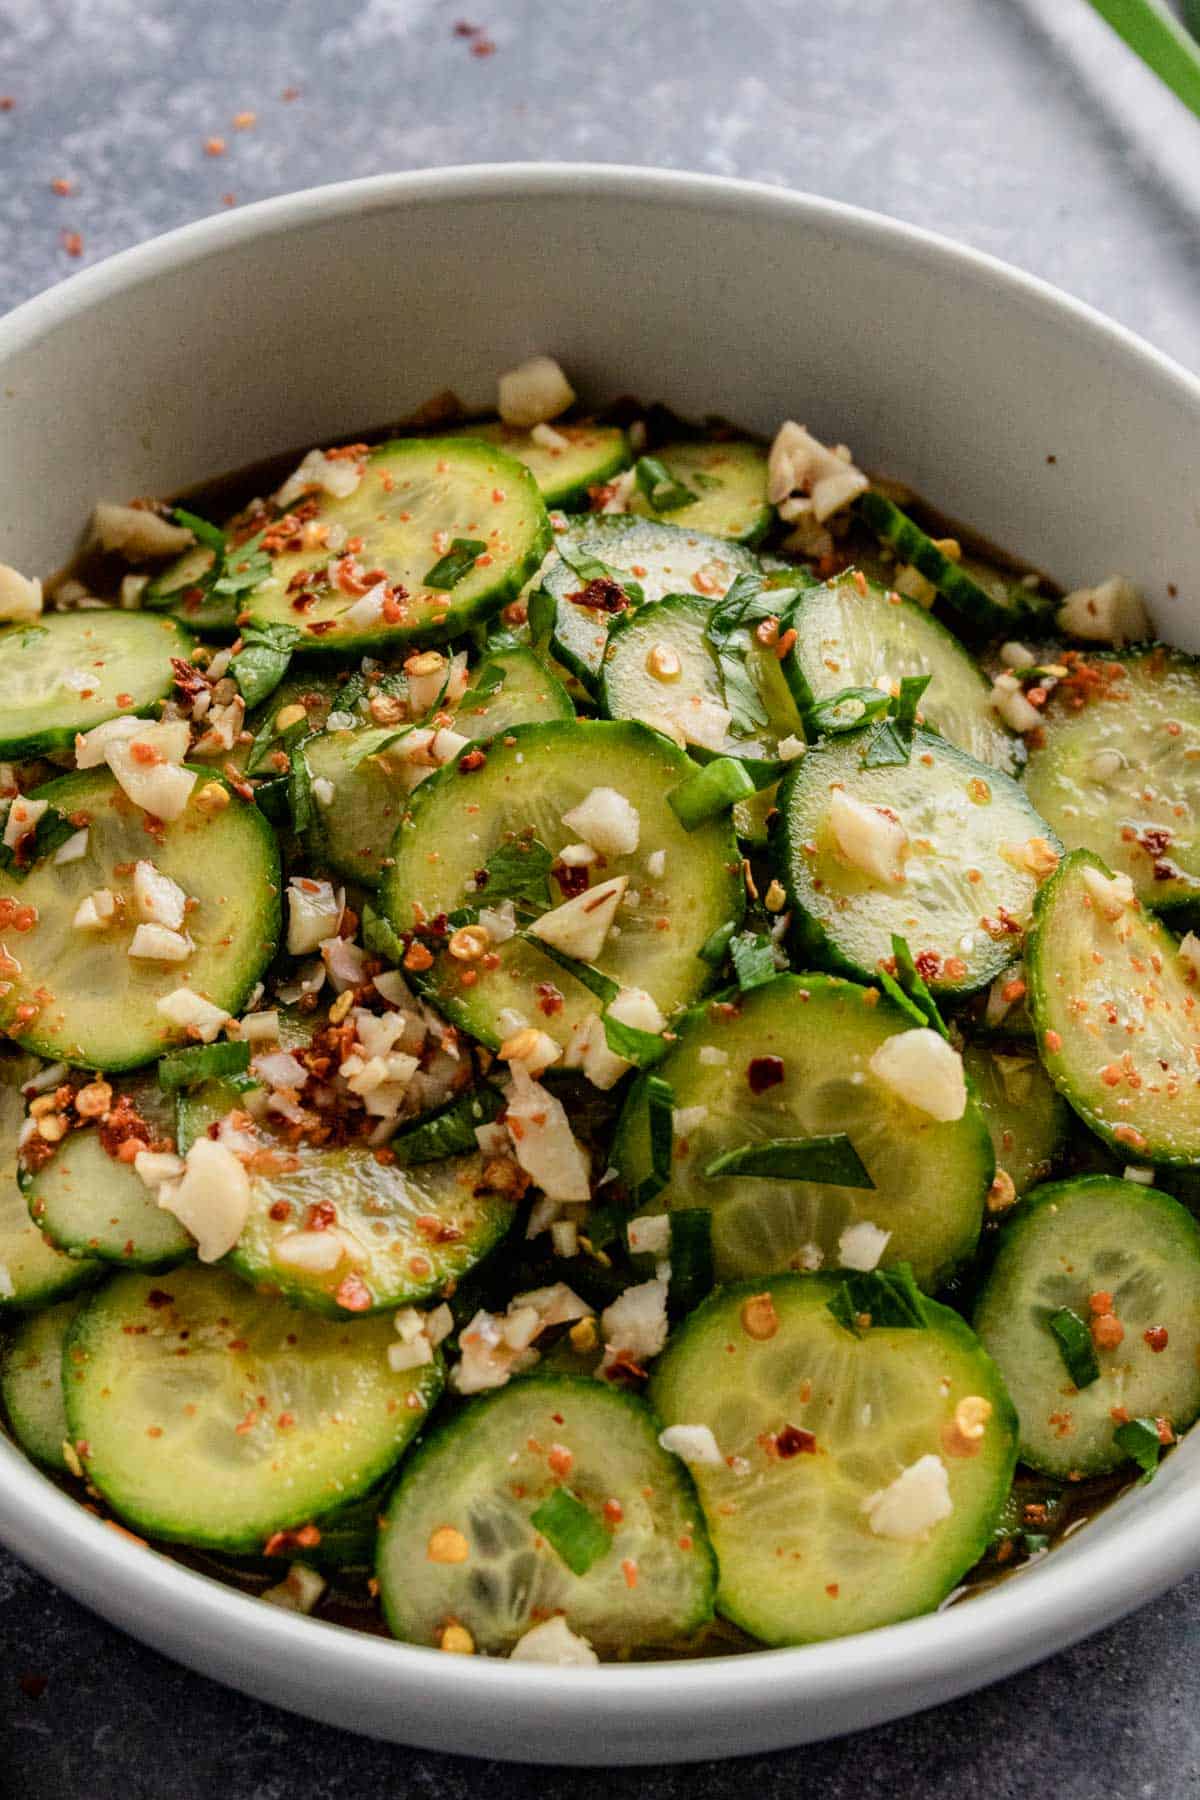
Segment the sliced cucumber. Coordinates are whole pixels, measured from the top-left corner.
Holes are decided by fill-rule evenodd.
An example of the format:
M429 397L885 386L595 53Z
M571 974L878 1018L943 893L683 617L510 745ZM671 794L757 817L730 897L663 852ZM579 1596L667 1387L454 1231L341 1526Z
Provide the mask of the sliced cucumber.
M784 1276L715 1292L672 1338L652 1377L651 1402L670 1425L708 1425L724 1461L694 1470L719 1565L718 1609L755 1637L774 1645L826 1639L880 1626L934 1609L986 1549L1009 1490L1015 1461L1016 1420L997 1369L963 1321L948 1309L925 1300L922 1326L871 1326L854 1335L828 1310L840 1284L823 1276ZM922 1529L916 1516L906 1537L881 1534L869 1504L912 1466L928 1457L951 1510ZM964 1441L955 1418L962 1403L985 1420L980 1438Z
M18 1088L6 1085L0 1087L0 1313L42 1307L75 1292L98 1277L103 1265L95 1261L68 1256L49 1243L31 1219L18 1180L18 1142L26 1115Z
M868 491L856 502L859 514L880 539L894 551L899 561L916 568L969 625L992 635L1019 629L1037 609L1033 595L1018 582L997 577L997 573L980 564L978 577L970 559L950 557L906 514L879 492Z
M1018 1196L1046 1178L1067 1137L1071 1114L1028 1043L970 1043L963 1051L964 1065L991 1135L997 1166L1011 1178Z
M932 1287L972 1251L979 1235L984 1199L994 1173L987 1126L973 1099L960 1120L942 1124L904 1102L870 1073L869 1060L887 1038L910 1028L912 1022L885 997L832 977L783 975L734 1001L697 1007L679 1026L676 1045L654 1072L671 1086L678 1126L669 1180L654 1208L710 1208L718 1280L839 1264L841 1235L866 1221L888 1234L881 1263L910 1262L922 1286ZM718 1156L745 1143L819 1136L845 1132L876 1186L867 1189L817 1182L745 1176L706 1176L705 1169ZM635 1192L653 1169L645 1083L637 1083L626 1101L612 1154L627 1185Z
M68 1133L50 1159L33 1173L22 1172L21 1181L32 1220L61 1249L75 1256L92 1256L129 1267L164 1268L191 1255L194 1242L172 1214L158 1207L153 1191L143 1183L131 1164L122 1162L104 1149L100 1127L94 1124ZM174 1108L151 1078L141 1077L115 1085L116 1098L127 1097L158 1139L174 1140Z
M696 495L682 505L659 511L640 483L628 502L632 512L741 543L756 545L769 529L774 513L767 499L767 453L760 445L744 440L675 440L653 451L654 458L666 468L673 480Z
M529 430L507 426L499 422L476 422L465 426L453 435L464 435L496 445L531 470L546 506L564 509L587 506L589 488L609 481L627 466L631 456L623 430L589 421L570 423L558 421L552 429L563 442L560 446L537 443Z
M1120 1416L1163 1418L1179 1433L1200 1414L1200 1227L1179 1203L1153 1188L1104 1176L1088 1176L1035 1189L1002 1232L998 1255L977 1307L975 1328L1002 1371L1020 1416L1020 1453L1032 1467L1060 1477L1093 1476L1118 1468L1126 1458L1113 1433ZM1068 1309L1093 1330L1096 1377L1077 1388L1049 1323L1061 1309ZM1100 1317L1108 1328L1114 1318L1123 1334L1115 1346L1106 1348Z
M0 1357L0 1392L9 1423L20 1447L35 1461L62 1474L69 1472L63 1448L68 1432L63 1395L63 1345L80 1303L75 1298L45 1308L19 1320Z
M710 1619L715 1571L692 1482L683 1464L658 1446L658 1423L640 1397L588 1378L534 1374L463 1408L426 1441L405 1468L382 1523L377 1569L385 1615L397 1638L435 1645L449 1622L464 1626L480 1651L506 1653L530 1626L559 1613L602 1654L676 1643ZM563 1485L612 1539L583 1575L575 1574L530 1518Z
M231 634L236 630L236 620L241 607L241 597L213 593L213 583L218 573L213 549L200 543L185 552L149 581L142 595L143 608L170 612L174 617L194 630L222 635Z
M893 933L905 938L931 990L963 996L991 982L1018 957L1037 890L1036 878L1019 860L1029 839L1045 837L1046 828L1015 781L930 732L917 729L907 764L868 767L863 763L876 735L872 727L826 740L794 765L779 790L778 863L794 909L795 929L808 954L842 972L870 979L892 954ZM881 825L902 830L886 875L868 873L842 853L830 813L836 793L878 813Z
M378 884L393 838L406 809L416 769L404 760L405 729L378 727L327 731L308 739L294 754L303 756L312 780L332 786L332 797L323 786L316 788L311 845L316 854L346 876L373 888ZM498 652L477 671L473 685L454 714L454 730L481 742L523 723L574 718L574 710L562 684L527 650Z
M729 755L753 761L772 761L782 738L804 736L799 714L775 652L750 635L744 668L761 704L754 710L764 716L759 726L736 730L711 709L724 709L728 698L719 663L706 635L714 602L697 595L672 595L616 617L604 653L599 694L600 705L608 717L638 719L704 755Z
M252 1175L252 1210L229 1260L230 1267L260 1291L277 1291L293 1303L335 1316L383 1311L424 1301L455 1283L499 1242L514 1222L514 1201L484 1180L485 1159L477 1153L424 1163L414 1169L380 1162L366 1145L326 1150L300 1144L285 1158L278 1173ZM304 1266L303 1250L336 1244L339 1253L325 1270Z
M612 571L618 583L624 575L637 584L643 601L659 600L671 593L694 591L716 599L722 597L739 574L760 572L761 565L749 550L708 533L626 515L598 515L571 519L568 531L555 538L555 545L574 559L593 558ZM615 614L606 608L615 602L618 612L635 603L635 596L597 591L559 554L549 560L541 585L554 607L551 646L555 658L590 690L599 676L608 628Z
M523 724L573 719L576 712L562 683L528 648L519 647L492 651L472 673L471 684L454 713L454 729L476 742L484 743Z
M389 1366L387 1349L397 1341L390 1318L335 1323L255 1292L221 1270L187 1266L162 1279L134 1273L119 1274L81 1310L67 1339L63 1384L70 1435L90 1480L114 1509L138 1529L158 1538L233 1552L256 1552L273 1533L318 1520L365 1493L390 1469L419 1429L442 1386L439 1362L396 1374Z
M655 732L633 722L560 722L517 728L485 753L485 764L467 771L454 763L417 789L379 890L381 907L397 934L410 934L415 925L470 905L489 905L488 889L474 886L476 875L499 848L526 832L553 857L579 837L562 819L597 788L613 788L635 807L639 824L638 848L631 854L607 857L602 877L628 876L629 889L596 966L620 985L645 989L666 1015L695 998L710 974L698 951L717 926L741 915L744 893L736 843L727 818L713 818L691 833L684 830L668 803L668 794L694 767L684 753ZM482 1042L496 1048L507 1034L499 1022L504 1011L521 1013L563 1045L575 1024L599 1009L595 995L532 943L519 935L495 946L498 966L466 965L445 952L443 940L429 940L436 962L420 979L440 1008ZM551 983L564 1002L557 1011L538 1008L538 987ZM652 874L650 859L662 852L662 874ZM464 984L464 969L476 978Z
M11 626L0 632L0 757L25 758L71 747L75 736L120 713L146 714L171 694L174 678L170 658L188 658L194 640L173 621L136 612L93 610L42 615L35 623Z
M1090 658L1055 692L1045 712L1040 744L1031 753L1025 782L1033 802L1068 847L1092 850L1114 870L1129 874L1143 903L1159 908L1194 902L1200 895L1200 664L1182 653L1156 648L1115 658Z
M864 592L850 572L806 593L793 620L798 636L792 667L809 707L848 688L872 686L882 679L892 686L906 676L929 674L932 678L920 704L926 725L977 759L1010 774L1021 764L1021 744L1003 727L990 705L989 689L975 662L947 630L915 603L865 583Z
M452 638L498 611L535 573L550 546L550 527L534 476L523 465L494 446L462 437L397 440L370 451L358 489L346 498L321 497L316 522L344 530L346 547L332 557L329 548L280 552L274 559L271 574L245 600L256 622L292 624L303 632L296 653L358 650L419 640L427 644ZM349 615L361 597L384 580L396 599L392 614L361 622ZM426 580L458 542L482 545L474 558L464 551L465 571L455 580L449 570L437 576L444 588ZM343 569L341 586L329 578L331 563Z
M223 785L206 769L179 819L152 829L106 769L66 776L37 790L37 795L70 816L85 815L89 822L86 854L66 865L43 859L22 882L0 871L0 894L37 910L35 927L8 942L21 967L0 1003L0 1024L23 1045L53 1060L117 1071L149 1062L182 1036L157 1010L158 1001L184 984L230 1012L237 1012L273 953L280 925L279 856L273 831L257 809L234 798L221 810L212 810L199 797L206 788ZM134 865L146 858L196 902L184 925L195 946L185 963L132 959L128 953L135 923L132 903L119 906L112 924L100 930L78 929L72 921L84 898L104 888L126 901L131 894Z
M1099 858L1082 849L1069 855L1039 894L1026 962L1039 1049L1048 1074L1081 1118L1120 1153L1137 1160L1187 1167L1200 1161L1200 1020L1195 971L1180 957L1174 936L1151 913L1111 900L1112 920L1097 901L1096 880L1110 874Z

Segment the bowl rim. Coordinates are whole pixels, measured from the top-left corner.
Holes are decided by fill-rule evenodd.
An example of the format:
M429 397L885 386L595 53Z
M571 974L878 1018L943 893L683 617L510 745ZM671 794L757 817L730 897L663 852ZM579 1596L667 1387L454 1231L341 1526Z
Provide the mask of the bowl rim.
M366 1696L460 1699L469 1710L505 1707L522 1743L497 1754L537 1756L537 1724L552 1713L556 1736L636 1717L646 1732L699 1727L698 1706L723 1719L759 1720L760 1736L730 1743L731 1751L787 1743L876 1721L947 1699L1049 1655L1114 1620L1200 1567L1200 1516L1191 1479L1156 1502L1154 1521L1125 1527L1118 1555L1111 1531L1074 1543L1070 1555L1041 1569L1034 1583L1016 1577L970 1603L854 1636L808 1645L692 1660L563 1669L482 1657L462 1658L293 1615L160 1555L91 1515L52 1483L12 1444L0 1437L0 1538L31 1567L128 1630L211 1675L256 1691L253 1669L286 1665L294 1693L326 1681L333 1699L351 1683ZM514 162L386 174L308 189L197 220L78 272L0 318L0 365L105 301L246 244L329 219L452 201L577 196L749 213L790 226L819 225L863 245L1003 291L1054 329L1071 328L1200 412L1200 379L1123 326L1037 277L938 234L844 203L757 182L620 164ZM793 1709L835 1706L850 1694L860 1709L855 1719L813 1726ZM448 1732L404 1721L404 1736L448 1748ZM340 1711L326 1714L352 1729L377 1729ZM649 1742L637 1759L655 1759ZM694 1754L713 1755L711 1739Z

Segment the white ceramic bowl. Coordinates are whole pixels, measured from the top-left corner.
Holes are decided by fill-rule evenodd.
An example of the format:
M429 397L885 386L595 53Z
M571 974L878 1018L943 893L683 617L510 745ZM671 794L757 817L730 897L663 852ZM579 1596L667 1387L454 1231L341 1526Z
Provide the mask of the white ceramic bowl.
M76 276L0 322L0 559L39 572L63 562L95 498L167 492L255 458L399 417L445 386L481 406L491 401L497 371L536 350L557 354L586 395L662 397L686 413L722 412L766 434L786 415L853 446L857 459L908 479L932 499L1070 584L1122 570L1144 585L1164 634L1197 645L1187 583L1200 569L1200 384L1149 348L1079 304L1004 266L900 224L807 196L687 175L607 168L515 166L378 178L277 200L196 224ZM946 1699L1024 1666L1116 1618L1200 1565L1200 1434L1169 1458L1163 1470L1036 1567L948 1612L829 1644L704 1662L561 1670L445 1656L285 1614L138 1547L93 1519L0 1440L0 1537L25 1560L110 1619L193 1668L269 1700L344 1727L437 1749L551 1762L650 1762L760 1751L855 1729Z

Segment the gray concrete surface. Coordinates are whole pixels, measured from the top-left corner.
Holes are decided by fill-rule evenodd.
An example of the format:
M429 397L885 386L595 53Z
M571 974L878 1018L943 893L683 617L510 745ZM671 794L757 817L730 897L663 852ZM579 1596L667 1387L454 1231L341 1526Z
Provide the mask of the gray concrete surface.
M609 0L603 5L470 0L174 0L0 0L0 153L0 310L122 247L214 210L322 181L421 165L506 159L622 160L734 174L825 193L935 228L1021 264L1100 307L1194 368L1200 367L1200 129L1076 0ZM1200 1578L1092 1641L982 1695L855 1738L753 1761L612 1775L541 1772L403 1752L292 1719L188 1674L112 1631L0 1552L0 1793L21 1800L340 1800L366 1794L667 1800L750 1792L771 1800L796 1793L932 1800L1181 1800L1200 1791ZM471 38L455 32L459 19L484 29Z

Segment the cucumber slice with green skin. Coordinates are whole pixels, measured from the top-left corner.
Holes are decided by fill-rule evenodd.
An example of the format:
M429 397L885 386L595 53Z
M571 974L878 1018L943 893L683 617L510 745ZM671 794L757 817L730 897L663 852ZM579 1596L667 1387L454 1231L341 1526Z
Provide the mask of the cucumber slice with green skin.
M706 532L628 515L596 515L570 519L568 532L555 539L572 554L594 558L613 570L617 580L626 575L640 586L643 602L659 600L670 594L692 590L712 598L721 598L739 574L760 572L762 566L749 550ZM587 594L588 584L562 557L551 558L541 583L555 604L551 646L554 657L591 692L599 676L608 630L615 614L576 598Z
M1033 1468L1061 1478L1100 1475L1121 1466L1127 1456L1114 1441L1113 1409L1124 1408L1129 1417L1165 1418L1178 1434L1200 1414L1200 1228L1181 1204L1155 1189L1105 1176L1088 1176L1036 1188L1003 1230L996 1259L976 1310L975 1325L983 1343L1000 1366L1020 1417L1020 1455ZM1086 1322L1091 1320L1090 1297L1098 1294L1111 1296L1111 1310L1124 1329L1119 1346L1094 1350L1100 1375L1086 1386L1076 1389L1048 1321L1064 1307Z
M303 756L311 778L333 784L332 799L315 794L314 825L309 837L312 851L349 878L370 887L377 887L394 835L410 802L412 766L403 762L404 732L393 726L322 733L307 740L294 754ZM454 730L480 743L524 723L574 718L574 709L562 684L527 650L510 650L492 658L476 672L475 682L454 714Z
M598 698L606 717L636 719L680 741L701 761L718 754L756 762L775 760L780 739L804 735L800 717L777 656L751 636L745 667L767 714L767 723L750 734L696 730L702 702L724 707L726 696L720 666L705 636L714 602L697 595L675 594L615 617L604 652ZM668 670L668 679L656 673L656 666Z
M1038 897L1026 958L1031 1003L1042 1062L1055 1085L1088 1126L1127 1159L1185 1167L1200 1163L1200 1012L1195 971L1180 956L1175 938L1159 920L1143 909L1126 907L1110 922L1088 888L1089 869L1106 878L1110 873L1099 858L1081 849L1066 857Z
M1010 774L1019 767L1024 753L1020 742L1001 724L990 704L990 690L974 661L945 627L915 603L867 584L863 593L850 572L805 593L793 620L799 636L790 665L803 705L810 707L848 688L872 686L882 675L893 685L906 676L928 674L933 677L919 704L926 726L981 761Z
M471 684L454 713L454 728L474 742L484 743L520 725L573 719L576 711L563 684L530 649L520 647L493 651L472 673Z
M98 1257L104 1262L151 1269L168 1267L192 1255L193 1240L171 1213L159 1208L154 1195L128 1163L122 1163L104 1149L98 1128L90 1126L68 1133L49 1160L33 1174L22 1170L20 1177L31 1219L59 1248L74 1256ZM174 1139L174 1106L158 1089L152 1077L118 1084L116 1093L128 1095L157 1138Z
M25 1109L18 1089L0 1085L0 1314L41 1307L68 1296L97 1278L104 1266L96 1261L68 1256L48 1242L32 1221L18 1179L18 1139L25 1120Z
M1156 646L1115 658L1091 658L1050 698L1037 747L1031 750L1025 781L1031 800L1069 848L1095 851L1112 869L1129 874L1141 901L1156 908L1174 907L1200 899L1200 801L1196 795L1200 757L1200 660Z
M210 590L216 574L214 551L205 545L196 544L171 563L148 583L142 594L142 607L154 611L165 611L193 630L223 636L235 635L237 615L242 609L242 596L216 594Z
M0 1393L14 1436L25 1453L42 1466L63 1474L69 1473L63 1450L68 1431L63 1395L62 1368L64 1342L80 1304L74 1299L55 1304L19 1320L0 1357Z
M255 1553L273 1533L316 1521L366 1493L390 1470L422 1425L443 1386L440 1361L398 1374L390 1369L386 1350L397 1341L390 1318L332 1322L255 1292L222 1270L189 1265L163 1279L131 1272L118 1275L81 1309L68 1337L64 1362L64 1393L70 1436L93 1484L121 1516L147 1535L215 1550Z
M499 611L538 569L552 542L549 521L533 475L519 462L493 446L469 438L400 439L370 451L358 489L346 498L319 497L316 522L345 529L347 541L362 539L355 563L360 576L379 570L391 588L402 587L396 620L359 624L345 618L368 588L356 580L357 595L331 584L326 574L332 560L329 549L285 551L274 557L271 575L244 598L247 609L257 623L288 623L302 630L295 654L359 651L420 641L426 645L451 639ZM431 587L425 580L456 540L469 540L486 546L464 575L447 590ZM305 571L313 578L309 587L290 586Z
M923 1302L924 1326L870 1326L857 1337L828 1311L839 1284L829 1277L776 1275L767 1282L716 1290L673 1336L651 1379L651 1403L670 1425L707 1424L726 1463L694 1471L720 1570L717 1606L723 1615L769 1645L829 1639L891 1623L934 1609L987 1548L1012 1482L1017 1421L997 1368L959 1315L930 1301ZM880 1535L864 1505L925 1456L940 1459L952 1511L907 1538ZM970 1398L990 1406L981 1438L965 1444L956 1427L956 1410Z
M1028 591L1015 582L999 583L993 578L985 583L977 580L967 559L954 560L944 554L933 540L906 514L880 493L868 491L857 502L858 513L872 531L895 552L898 560L917 569L966 622L992 635L1020 628L1037 609Z
M496 445L531 471L547 507L570 509L587 505L589 488L609 481L629 465L630 449L622 429L589 421L578 423L554 422L553 431L567 441L563 447L551 447L535 442L530 431L496 422L471 423L452 435L464 435Z
M675 1111L687 1121L676 1133L670 1179L649 1210L710 1209L716 1274L722 1280L839 1263L841 1234L866 1221L891 1234L881 1254L882 1265L908 1261L922 1287L934 1287L973 1251L995 1165L986 1123L973 1098L960 1121L940 1123L907 1104L873 1077L868 1065L880 1044L912 1023L887 997L824 975L783 975L732 1002L699 1006L677 1027L677 1043L654 1072L671 1086ZM874 1189L760 1177L707 1177L703 1171L718 1155L750 1141L817 1136L845 1132L874 1182ZM631 1191L652 1172L645 1083L631 1089L618 1126L612 1157Z
M592 1379L539 1373L517 1379L500 1392L467 1404L428 1438L405 1466L380 1532L377 1571L385 1616L394 1635L406 1641L435 1645L450 1620L465 1626L480 1651L505 1654L531 1626L558 1613L602 1655L677 1642L710 1620L716 1572L692 1482L685 1466L658 1446L658 1421L640 1397ZM574 1575L530 1517L563 1484L611 1536L611 1543L582 1575ZM447 1529L465 1538L469 1554L459 1562L434 1560L430 1549L436 1533Z
M84 813L90 818L86 855L66 865L43 859L22 882L0 871L0 894L37 909L37 925L9 943L21 967L0 1003L0 1024L22 1045L49 1059L118 1072L153 1060L182 1037L157 1010L157 1002L184 984L230 1012L238 1012L272 955L280 929L280 855L272 829L257 809L233 797L223 811L211 812L196 803L201 789L219 779L205 768L181 817L149 833L144 819L105 768L72 774L38 789L36 795L69 815ZM198 903L185 920L195 947L185 964L129 958L135 916L131 896L134 864L146 858ZM131 903L100 931L76 929L72 921L83 898L104 887ZM18 1009L30 1004L37 1012L27 1023L18 1019Z
M1017 958L1037 890L1036 878L1016 860L1024 843L1047 832L1018 783L930 732L915 730L908 764L869 768L862 761L876 734L869 728L824 741L796 763L779 787L778 866L794 910L794 931L807 953L836 970L870 980L892 953L892 934L904 936L931 990L953 996L969 994L991 982ZM862 870L841 853L829 818L834 790L899 822L908 838L899 864L903 879L885 881Z
M562 818L597 788L611 787L628 799L639 815L639 845L632 854L606 858L602 877L628 876L630 886L619 916L620 935L611 930L595 966L620 985L645 989L666 1016L693 1000L712 974L698 952L717 926L742 916L744 893L739 854L728 818L712 818L690 834L680 825L666 797L695 767L681 750L653 731L635 722L578 721L522 726L491 746L483 766L466 773L452 763L416 790L379 890L381 908L397 934L410 933L415 922L472 905L488 905L487 888L473 889L475 875L503 843L528 830L556 858L565 845L579 840ZM500 961L493 970L472 961L474 984L461 983L465 966L431 941L437 959L420 981L442 1012L493 1049L508 1035L498 1022L501 1012L516 1010L564 1046L574 1025L600 1009L597 997L532 943L518 935L494 947ZM552 984L564 1001L558 1011L539 1009L539 985ZM651 874L648 859L663 852L663 874Z
M967 1044L963 1052L964 1066L992 1138L997 1166L1011 1177L1018 1197L1049 1175L1055 1159L1065 1144L1070 1127L1071 1113L1028 1044L1001 1044L991 1042Z
M511 1227L516 1213L513 1199L489 1186L484 1177L485 1159L478 1153L423 1163L414 1168L381 1164L367 1146L315 1149L302 1144L291 1151L277 1175L252 1174L252 1208L239 1240L227 1259L230 1268L260 1291L276 1291L291 1303L335 1317L385 1311L426 1301L459 1279L494 1248ZM297 1269L287 1258L299 1235L326 1237L334 1230L342 1254L330 1270ZM318 1232L305 1231L314 1211L330 1223Z
M121 713L148 714L173 692L172 657L188 658L194 641L176 622L136 612L91 610L86 612L45 614L32 624L10 626L0 632L0 757L25 758L73 747L74 737Z
M682 440L669 443L652 452L675 480L696 494L696 499L679 507L659 512L652 505L648 496L637 487L628 501L630 512L751 546L765 537L775 515L767 497L767 452L759 445L744 440Z

